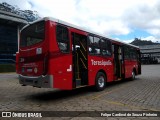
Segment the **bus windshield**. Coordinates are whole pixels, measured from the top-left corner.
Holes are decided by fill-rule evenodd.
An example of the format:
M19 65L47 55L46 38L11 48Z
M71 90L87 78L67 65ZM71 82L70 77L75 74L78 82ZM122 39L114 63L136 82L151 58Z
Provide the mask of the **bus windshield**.
M30 25L25 28L21 31L20 40L21 40L20 42L20 46L22 47L26 47L34 45L43 41L45 36L44 27L45 29L45 22L43 21L39 22L38 22Z

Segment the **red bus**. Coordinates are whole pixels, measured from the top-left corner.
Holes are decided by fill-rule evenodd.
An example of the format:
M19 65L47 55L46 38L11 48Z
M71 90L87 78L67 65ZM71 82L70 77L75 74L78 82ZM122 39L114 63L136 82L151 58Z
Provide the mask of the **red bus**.
M19 83L23 85L28 85L36 87L51 88L57 88L67 90L73 89L86 86L94 86L99 92L105 88L107 82L110 82L124 79L129 78L135 79L135 75L141 74L140 51L139 47L133 45L110 39L104 36L84 29L76 26L54 18L46 17L42 19L29 24L22 29L20 35L20 45L18 57L18 65L17 70L19 74Z

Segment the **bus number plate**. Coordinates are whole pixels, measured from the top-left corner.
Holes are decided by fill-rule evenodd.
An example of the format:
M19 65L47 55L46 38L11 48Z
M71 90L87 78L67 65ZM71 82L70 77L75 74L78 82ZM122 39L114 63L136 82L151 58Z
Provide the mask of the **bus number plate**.
M28 67L27 72L32 72L32 70L33 69L29 68Z

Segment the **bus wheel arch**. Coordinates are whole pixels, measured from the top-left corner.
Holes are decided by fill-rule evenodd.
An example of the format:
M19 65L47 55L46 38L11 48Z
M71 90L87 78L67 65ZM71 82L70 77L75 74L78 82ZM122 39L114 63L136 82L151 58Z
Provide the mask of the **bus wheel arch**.
M134 66L133 70L135 73L135 75L137 75L137 71L135 67Z
M104 70L99 70L96 75L95 80L95 90L97 91L101 91L105 89L107 80L107 76Z

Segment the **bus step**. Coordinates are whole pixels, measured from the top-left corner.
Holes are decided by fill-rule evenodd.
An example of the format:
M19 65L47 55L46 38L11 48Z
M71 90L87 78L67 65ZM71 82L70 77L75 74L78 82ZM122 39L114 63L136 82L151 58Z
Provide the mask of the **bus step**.
M121 78L119 78L116 80L114 81L119 81L123 79Z
M81 79L76 79L76 86L81 86Z
M75 88L80 88L88 86L89 85L84 85L80 86L78 86Z

